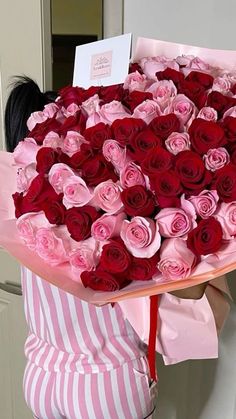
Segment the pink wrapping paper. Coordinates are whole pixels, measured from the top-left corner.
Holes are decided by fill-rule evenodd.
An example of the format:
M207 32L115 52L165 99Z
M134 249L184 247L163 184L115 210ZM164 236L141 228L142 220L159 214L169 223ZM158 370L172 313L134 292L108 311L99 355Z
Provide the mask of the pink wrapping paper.
M132 59L132 61L139 60L144 57L151 56L164 55L169 58L174 58L180 55L192 55L200 57L204 61L211 65L232 71L236 71L236 51L222 50L203 48L195 46L175 43L152 39L140 37L137 40L136 45Z

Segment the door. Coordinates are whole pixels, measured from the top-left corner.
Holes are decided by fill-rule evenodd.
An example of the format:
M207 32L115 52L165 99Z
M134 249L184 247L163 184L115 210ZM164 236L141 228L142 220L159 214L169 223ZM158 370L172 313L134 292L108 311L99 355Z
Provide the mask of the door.
M26 75L36 80L42 89L49 89L51 85L51 39L50 16L50 0L11 0L1 2L0 25L0 149L4 149L4 109L9 90L8 86L13 75ZM32 415L25 405L22 389L22 380L25 363L23 348L27 332L23 311L23 303L21 293L19 265L0 248L0 372L0 415L1 419L30 419Z

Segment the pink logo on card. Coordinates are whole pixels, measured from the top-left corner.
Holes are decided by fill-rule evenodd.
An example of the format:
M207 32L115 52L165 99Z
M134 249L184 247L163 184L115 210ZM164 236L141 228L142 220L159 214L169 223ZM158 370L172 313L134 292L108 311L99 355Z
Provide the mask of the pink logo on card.
M111 76L112 64L112 55L113 51L111 50L112 51L102 52L104 53L95 54L91 56L91 75L90 77L92 80L97 79L109 77Z

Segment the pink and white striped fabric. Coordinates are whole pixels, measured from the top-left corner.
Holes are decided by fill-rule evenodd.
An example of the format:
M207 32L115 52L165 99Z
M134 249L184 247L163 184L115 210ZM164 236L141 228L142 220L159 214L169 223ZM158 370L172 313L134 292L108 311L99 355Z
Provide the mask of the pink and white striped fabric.
M146 299L139 299L135 305L140 308L140 322L137 322L137 312L133 320L134 311L128 315L131 325L124 315L125 311L120 304L97 307L87 303L59 289L38 277L26 268L22 268L22 283L26 318L29 328L29 334L25 346L25 353L28 361L24 377L24 391L27 404L38 419L121 419L142 419L151 416L154 407L155 385L150 386L149 370L146 358L147 346L144 342L146 338L141 331L148 329L141 323L146 321L143 311L148 315L148 309L145 309ZM159 310L159 333L157 347L162 354L166 363L172 363L189 358L216 358L218 353L218 346L216 325L211 307L206 296L199 300L182 300L166 293L161 299ZM218 304L223 304L224 298L220 290ZM131 324L135 327L139 335L135 331ZM132 305L126 305L129 310Z
M153 404L154 388L150 389L145 357L140 359L129 362L113 370L95 374L83 374L76 372L52 372L46 371L30 362L27 365L24 378L24 389L26 401L28 405L34 413L34 417L42 419L134 419L152 418Z
M146 346L140 339L127 320L125 320L118 304L96 307L70 295L41 279L26 268L22 268L22 282L26 320L29 326L29 334L25 346L25 353L28 361L24 377L24 390L26 402L37 418L44 419L64 418L69 419L112 419L116 418L131 419L149 417L154 407L153 403L154 386L150 388L149 371L146 359Z

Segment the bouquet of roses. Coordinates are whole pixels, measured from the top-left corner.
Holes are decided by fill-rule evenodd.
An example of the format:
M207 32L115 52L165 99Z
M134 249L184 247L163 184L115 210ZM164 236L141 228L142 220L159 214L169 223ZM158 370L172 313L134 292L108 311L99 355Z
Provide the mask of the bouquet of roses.
M45 106L44 111L32 113L28 121L29 135L15 148L14 157L17 168L17 190L13 195L17 220L15 233L11 237L20 236L23 241L14 252L12 242L8 247L9 227L1 229L2 243L25 264L49 280L64 288L74 293L83 286L96 290L85 295L97 301L136 295L148 295L192 285L217 276L235 268L236 232L236 71L227 71L196 56L183 54L170 57L159 55L142 58L130 65L130 72L123 85L90 88L68 87L62 89L55 103ZM110 291L106 297L96 291Z

